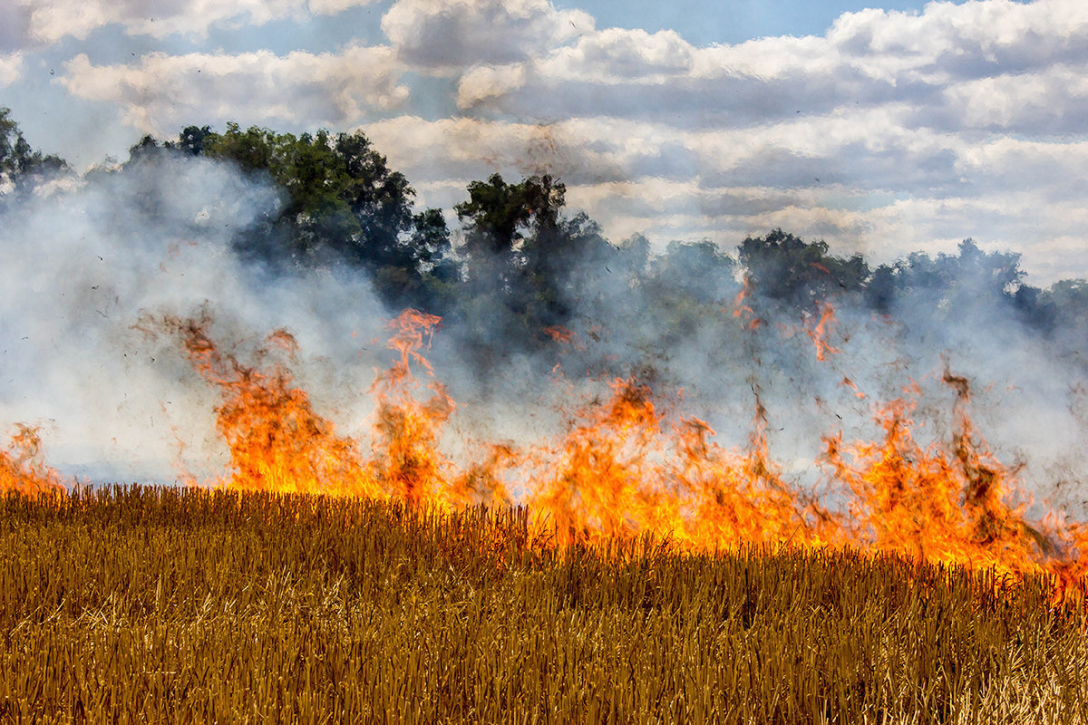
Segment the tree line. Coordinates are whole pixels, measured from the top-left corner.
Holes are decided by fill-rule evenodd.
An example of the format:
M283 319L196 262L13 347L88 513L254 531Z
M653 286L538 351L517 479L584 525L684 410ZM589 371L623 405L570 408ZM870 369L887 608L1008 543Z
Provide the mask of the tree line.
M1088 340L1088 283L1081 279L1063 280L1044 290L1027 284L1019 253L983 251L968 238L954 254L911 254L892 263L872 265L860 254L837 256L824 241L807 241L779 229L743 240L732 255L714 241L672 242L656 255L642 235L613 244L590 217L567 211L564 183L547 174L510 181L497 174L467 184L467 199L452 209L461 231L456 245L442 209L416 209L414 189L361 132L293 134L229 123L222 132L190 125L170 139L143 138L113 173L157 163L167 155L203 157L231 164L247 175L280 188L284 200L278 210L233 240L238 255L284 274L316 267L345 267L368 275L379 295L392 307L413 306L478 328L481 346L494 339L531 349L547 345L550 330L571 324L576 316L620 310L630 319L651 318L680 334L709 309L731 305L745 284L767 314L807 315L828 300L844 300L880 315L892 315L905 308L938 319L969 315L1017 322L1045 336L1068 335L1079 344ZM0 109L0 208L16 203L38 183L67 169L63 159L31 149L7 109Z

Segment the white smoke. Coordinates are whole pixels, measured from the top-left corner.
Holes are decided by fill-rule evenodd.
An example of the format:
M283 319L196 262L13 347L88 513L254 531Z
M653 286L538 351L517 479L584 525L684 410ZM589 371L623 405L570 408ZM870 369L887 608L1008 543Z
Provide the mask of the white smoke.
M390 363L384 324L399 311L386 309L358 270L274 270L238 258L231 245L241 233L258 233L284 201L273 185L244 176L228 164L165 154L115 171L96 170L73 185L6 204L0 226L0 427L23 423L41 425L48 461L67 474L97 481L173 481L181 469L205 477L224 473L228 458L213 425L218 394L194 373L174 338L150 338L136 326L144 315L194 316L207 312L215 320L211 336L242 358L269 332L284 327L296 337L301 351L291 367L321 413L335 419L342 432L366 439L373 371ZM777 312L768 300L750 300L764 324L751 330L732 302L740 284L723 282L717 301L694 316L665 299L669 290L635 283L595 259L570 261L587 282L569 303L577 342L558 355L535 355L504 344L505 311L473 308L472 319L446 322L428 354L459 406L443 444L462 454L479 438L543 442L558 435L578 403L605 394L610 376L635 376L651 383L656 393L683 391L676 411L708 420L725 448L746 445L758 396L767 409L772 456L797 480L810 485L820 480L821 437L842 431L846 440L880 438L873 416L878 404L902 396L905 385L920 386L917 436L922 443L949 438L955 393L940 380L945 367L971 380L971 413L1001 461L1016 466L1028 490L1077 511L1083 496L1086 375L1068 346L1046 341L994 306L983 279L958 279L958 297L937 318L923 301L904 296L887 319L860 304L840 303L827 342L839 350L820 362L808 333L816 322ZM489 347L485 356L468 348L483 341ZM566 377L552 370L558 358ZM866 394L860 399L847 380Z
M371 365L343 365L379 335L387 315L365 281L328 272L276 277L240 262L230 246L235 236L275 213L282 201L274 187L247 179L226 164L165 155L151 163L135 163L120 171L94 170L72 191L36 195L9 205L0 222L0 426L20 422L41 426L49 461L67 473L99 480L174 480L179 462L186 471L208 474L221 471L225 456L213 429L216 394L193 373L174 340L153 340L135 327L143 314L195 315L206 309L216 321L214 331L226 342L251 342L283 326L297 337L304 354L296 372L306 377L310 359L324 357L317 388L348 402L370 383Z

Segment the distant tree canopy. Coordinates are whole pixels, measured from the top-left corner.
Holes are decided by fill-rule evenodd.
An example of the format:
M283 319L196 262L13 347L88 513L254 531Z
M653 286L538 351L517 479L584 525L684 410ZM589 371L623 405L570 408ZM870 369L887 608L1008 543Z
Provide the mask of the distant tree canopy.
M808 242L780 229L742 240L734 257L713 241L671 242L655 257L646 239L636 236L621 245L611 244L586 214L565 215L566 186L548 174L510 182L498 174L467 184L467 200L453 207L462 231L462 243L454 250L443 213L435 208L413 213L414 192L403 175L392 170L363 134L282 134L229 124L224 134L192 125L161 147L150 137L133 149L133 156L166 150L229 160L251 175L264 175L285 191L288 201L278 219L240 244L240 251L265 259L289 259L304 266L340 262L370 270L381 293L392 302L416 304L476 325L481 340L496 337L509 344L546 345L545 329L568 323L576 310L623 309L631 326L653 317L678 335L697 326L708 310L727 307L745 279L759 299L785 313L808 315L825 300L848 298L883 315L904 309L937 319L984 313L1015 320L1043 334L1073 334L1088 343L1088 282L1067 279L1044 291L1026 284L1018 253L982 251L970 238L961 243L956 254L914 254L873 268L861 254L838 257L823 240Z
M513 256L525 239L526 228L531 227L533 232L558 226L558 213L565 203L565 185L554 182L551 176L533 177L515 184L508 183L498 174L494 174L486 181L472 181L467 187L469 199L453 208L466 228L465 249L470 256Z
M1088 281L1063 279L1046 291L1026 284L1019 253L982 251L970 238L953 254L915 254L872 268L862 255L836 256L824 241L806 241L780 229L742 240L734 256L714 241L670 242L655 256L647 239L638 234L619 245L607 241L598 225L584 213L566 213L567 186L548 174L508 181L499 174L467 183L466 199L451 209L461 226L455 238L441 209L414 209L415 190L361 132L289 134L231 123L220 133L207 126L189 126L165 143L147 135L131 149L119 172L172 154L221 160L278 189L284 201L276 213L234 239L239 255L281 269L339 266L367 272L379 294L392 306L415 306L460 320L469 345L477 344L486 358L492 345L539 347L549 345L555 326L598 317L639 329L649 321L677 337L729 309L743 282L773 314L811 315L822 302L841 298L887 316L909 309L911 315L947 319L972 315L971 321L1004 324L1012 319L1044 335L1059 335L1088 346ZM66 167L63 159L32 149L6 108L0 108L0 208L18 202L26 191ZM148 190L145 213L170 200Z
M767 297L791 305L808 305L837 295L860 292L871 276L870 268L861 255L857 254L845 259L830 255L828 245L822 241L808 243L778 228L762 238L746 238L739 247L739 259L754 287Z
M593 281L585 276L586 269L595 269L602 273L617 250L603 238L597 225L584 214L563 218L566 188L549 175L532 176L516 183L508 183L497 173L485 181L472 181L467 188L470 199L453 207L464 229L464 253L466 258L468 283L474 294L494 297L529 321L530 326L541 329L566 322L576 301L588 294ZM592 261L600 263L596 268L587 265Z
M54 155L43 155L40 151L33 149L25 139L17 124L12 118L8 108L0 107L0 199L11 194L17 195L31 185L40 181L44 178L65 168L66 164L62 159Z
M149 136L132 148L130 163L139 163L158 154L171 152L228 161L255 178L268 180L284 191L285 202L276 218L237 241L238 251L247 257L278 265L318 266L345 265L365 269L374 277L382 294L392 303L436 306L445 286L460 276L453 258L449 231L441 210L412 211L415 192L404 175L389 168L386 157L373 148L368 138L360 132L332 134L326 131L296 136L253 126L245 130L230 122L222 134L205 127L186 126L175 139L162 144Z

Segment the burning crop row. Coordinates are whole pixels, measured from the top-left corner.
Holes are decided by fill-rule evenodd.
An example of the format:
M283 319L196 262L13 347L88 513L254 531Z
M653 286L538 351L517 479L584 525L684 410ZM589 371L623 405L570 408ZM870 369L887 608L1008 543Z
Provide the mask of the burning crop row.
M946 372L943 380L957 392L952 439L922 448L912 436L915 388L874 411L884 438L847 444L840 433L825 436L823 462L830 494L822 498L786 479L770 455L766 417L756 388L756 410L747 447L730 450L712 441L714 431L701 419L679 416L646 385L634 379L612 380L608 398L583 405L563 437L520 449L499 443L484 446L477 460L461 467L440 449L442 430L457 406L435 376L422 352L441 319L409 309L392 322L388 347L397 355L393 366L378 376L370 391L376 401L370 446L337 432L333 423L315 411L307 393L297 385L288 366L297 346L284 330L273 333L250 365L222 351L208 334L209 319L145 318L139 325L146 333L176 338L196 371L219 391L216 425L230 452L230 472L216 480L188 482L236 489L384 499L451 510L470 504L505 505L519 498L528 505L537 526L548 528L557 546L654 535L685 551L731 550L744 546L850 547L933 562L996 570L1001 576L1053 575L1058 596L1082 591L1088 530L1052 514L1039 523L1025 520L1026 501L1016 502L1015 474L992 456L968 415L968 381ZM60 487L58 475L33 461L37 442L31 429L21 429L0 470L1 487L31 493ZM825 338L835 318L826 304L810 332L820 360L836 351ZM421 396L414 366L431 379L428 396Z

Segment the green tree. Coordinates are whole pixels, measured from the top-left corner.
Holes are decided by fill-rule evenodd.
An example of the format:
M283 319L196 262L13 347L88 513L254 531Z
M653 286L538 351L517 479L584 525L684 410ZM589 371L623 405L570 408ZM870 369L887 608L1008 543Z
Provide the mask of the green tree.
M187 155L198 156L203 153L204 140L212 134L210 126L206 125L201 127L193 126L189 126L183 129L179 135L177 141L167 142L167 147L178 150Z
M0 198L11 195L16 196L37 183L66 168L64 160L54 155L43 155L40 151L33 149L24 137L16 122L12 119L10 109L0 106Z
M1023 284L1024 274L1020 267L1020 254L1010 252L983 252L971 238L959 243L958 254L939 253L935 258L918 251L890 265L882 265L873 272L864 295L871 307L883 313L891 313L900 300L916 309L926 309L939 316L960 315L969 310L973 314L997 314L1016 307L1026 323L1036 322L1045 326L1049 313L1040 307L1046 301Z
M827 299L833 295L862 292L870 276L870 268L862 256L855 254L847 260L830 255L828 245L823 241L808 243L793 235L776 229L764 237L758 238L747 237L739 247L739 259L756 291L768 298L789 305L803 308Z
M671 242L666 249L665 254L655 260L652 269L654 288L666 294L682 294L701 304L718 303L732 300L740 289L734 278L736 261L722 251L718 245L708 240L688 243Z
M381 288L393 298L402 302L426 287L423 277L437 272L455 278L451 269L449 233L440 212L435 209L413 214L414 191L404 175L389 168L386 157L377 151L363 132L332 134L325 131L297 136L254 127L243 130L232 122L221 135L205 127L188 126L170 146L185 153L232 161L248 174L266 177L286 192L283 209L270 230L258 230L244 245L249 254L309 266L316 264L345 264L367 269L387 285Z
M533 209L529 202L526 181L515 184L508 183L497 173L489 177L487 181L472 181L468 186L469 200L456 205L454 209L459 219L466 228L465 245L467 254L474 259L481 259L489 256L502 257L512 255L523 239L523 227L530 221Z

